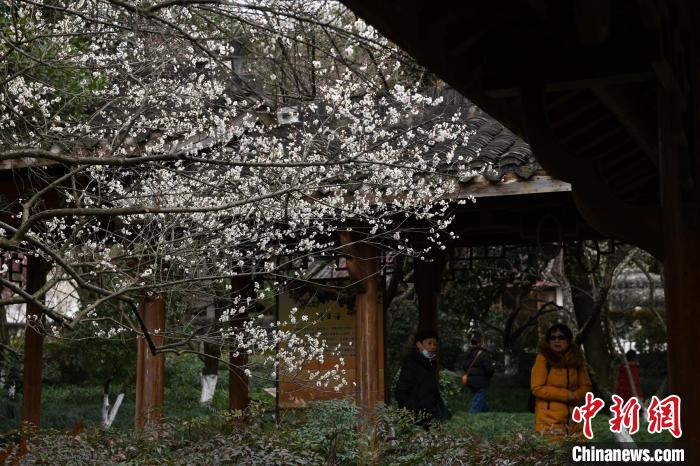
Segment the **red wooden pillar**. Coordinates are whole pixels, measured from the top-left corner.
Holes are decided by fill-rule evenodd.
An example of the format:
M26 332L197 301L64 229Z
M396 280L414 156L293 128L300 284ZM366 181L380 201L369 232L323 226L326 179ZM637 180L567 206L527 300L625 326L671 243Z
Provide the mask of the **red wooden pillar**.
M145 426L160 423L163 415L164 385L164 357L163 353L152 355L146 339L141 335L137 339L136 401L135 412L135 427L139 429ZM166 321L166 311L164 298L160 296L151 297L143 296L139 311L151 338L156 346L163 345L163 333Z
M236 353L237 348L232 347L229 356L229 410L243 410L249 405L249 381L244 371L245 366L248 364L248 354L241 352ZM255 294L252 276L246 275L232 277L231 281L233 296L241 296L241 301L234 307L238 308L245 304L247 297L255 298ZM247 318L247 311L242 314L234 316L232 320L232 326L235 332L243 328L244 323Z
M380 383L379 363L382 337L381 332L381 300L379 281L379 250L370 244L357 241L351 232L341 232L340 237L344 252L347 257L347 266L352 280L362 285L362 292L356 296L356 335L355 339L356 363L356 401L367 421L374 418L377 401L382 398Z
M419 312L418 330L433 330L437 331L438 320L437 315L438 300L440 292L442 267L442 259L422 260L416 258L414 262L414 280Z
M26 316L27 324L25 330L23 381L22 422L33 424L36 428L40 426L41 391L42 379L42 361L44 334L41 330L44 320L41 310L34 304L26 304ZM28 261L26 291L31 294L40 289L46 283L46 268L44 262L37 258L31 256Z

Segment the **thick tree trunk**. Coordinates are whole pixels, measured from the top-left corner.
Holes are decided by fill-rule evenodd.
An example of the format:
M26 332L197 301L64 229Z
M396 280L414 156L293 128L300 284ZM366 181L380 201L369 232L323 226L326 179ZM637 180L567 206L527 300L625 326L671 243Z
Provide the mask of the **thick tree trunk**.
M229 410L244 410L249 405L249 381L245 371L245 367L248 363L248 353L238 352L236 348L231 348L229 359L230 363L229 376ZM252 278L249 276L235 276L231 278L232 288L233 295L240 295L244 304L247 297L254 297L255 295ZM248 312L235 316L232 323L234 329L242 329Z
M126 386L126 382L122 386L115 400L114 405L110 405L109 398L109 388L111 380L108 380L105 384L103 393L102 416L101 425L102 429L107 430L111 427L121 406L123 400L125 396Z
M611 391L612 381L612 356L609 349L608 341L599 316L595 320L582 342L587 362L594 372L597 384L602 385L607 391ZM572 264L567 264L567 276L571 286L572 300L577 321L580 326L585 325L594 314L596 305L592 281L589 275L579 270Z
M3 365L4 359L7 357L6 354L9 350L8 351L10 339L9 331L7 327L6 308L5 306L0 306L0 346L0 365Z
M44 322L44 317L37 306L31 303L26 305L26 319L23 386L22 415L22 421L40 427L41 408L42 364L44 334L41 328ZM26 289L29 294L34 293L44 285L46 280L46 268L44 262L37 258L30 256L27 271L27 282Z
M506 375L517 375L519 367L518 360L518 356L512 348L506 348L504 352L504 371Z
M219 359L221 355L221 349L219 345L207 343L203 344L204 353L209 357L204 357L204 366L201 375L201 389L200 404L206 404L210 403L214 396L218 380Z
M430 261L426 261L416 258L414 261L414 274L415 288L418 300L419 315L418 330L432 330L437 331L438 321L438 300L440 293L441 281L442 263L442 259L434 259Z

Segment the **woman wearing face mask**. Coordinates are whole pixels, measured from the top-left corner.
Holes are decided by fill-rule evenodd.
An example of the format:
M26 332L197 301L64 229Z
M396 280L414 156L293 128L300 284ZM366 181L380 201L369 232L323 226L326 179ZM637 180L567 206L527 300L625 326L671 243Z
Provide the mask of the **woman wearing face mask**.
M408 409L416 415L417 424L427 428L433 419L442 420L450 418L450 414L440 395L437 359L438 345L437 332L430 330L424 330L417 333L415 337L415 347L404 361L395 390L395 397L399 407Z
M574 433L579 434L582 429L582 425L571 420L573 407L583 401L587 392L591 391L591 383L582 352L578 346L574 343L572 331L566 325L559 323L549 328L545 334L545 339L539 343L539 351L531 373L531 391L535 398L535 425L534 430L550 436L555 439Z

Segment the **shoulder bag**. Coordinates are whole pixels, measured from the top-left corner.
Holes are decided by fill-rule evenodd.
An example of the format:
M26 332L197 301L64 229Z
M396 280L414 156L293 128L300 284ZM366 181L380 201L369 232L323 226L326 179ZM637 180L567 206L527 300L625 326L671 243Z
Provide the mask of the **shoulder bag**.
M462 380L462 385L467 385L468 383L468 376L471 369L479 357L483 350L479 350L469 366L464 375L463 373Z

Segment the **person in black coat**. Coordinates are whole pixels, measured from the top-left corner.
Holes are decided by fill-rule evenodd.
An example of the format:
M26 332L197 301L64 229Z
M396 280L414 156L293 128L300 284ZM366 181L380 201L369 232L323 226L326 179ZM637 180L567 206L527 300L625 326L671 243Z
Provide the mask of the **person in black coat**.
M471 339L471 344L466 353L462 367L467 377L467 386L473 395L469 413L476 413L488 411L488 406L486 400L486 393L492 377L494 373L494 368L490 352L483 347L481 334L474 334Z
M415 414L417 424L427 428L433 420L444 420L450 418L450 413L443 401L440 394L437 358L438 344L438 337L436 332L431 330L424 330L417 333L415 337L415 347L404 361L395 390L395 397L399 407L408 409Z

